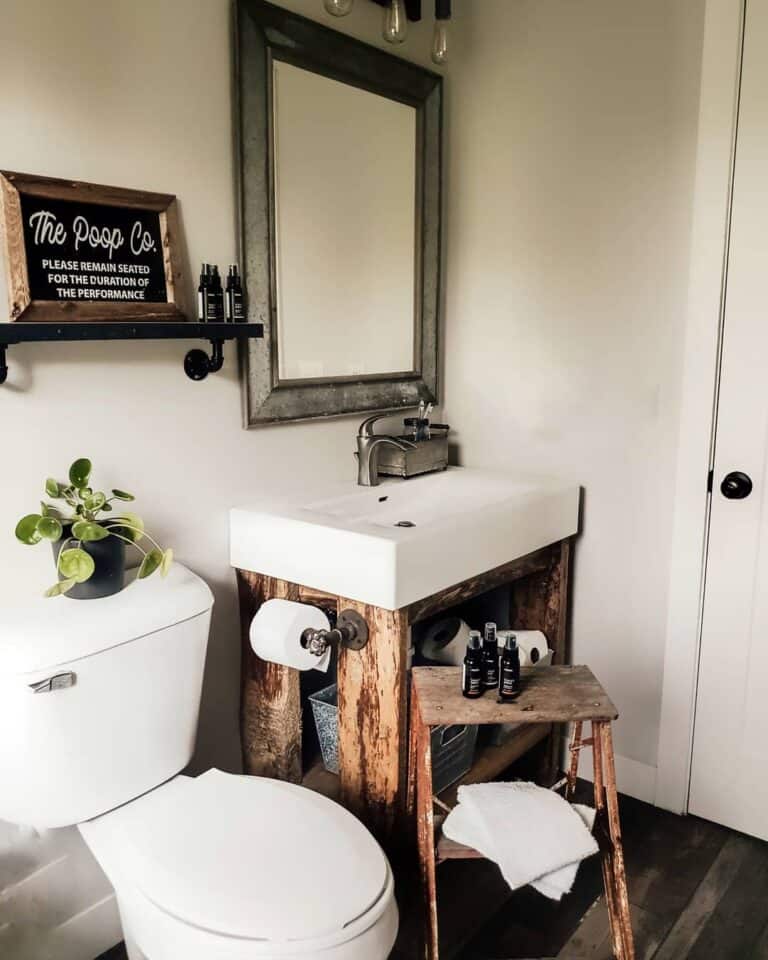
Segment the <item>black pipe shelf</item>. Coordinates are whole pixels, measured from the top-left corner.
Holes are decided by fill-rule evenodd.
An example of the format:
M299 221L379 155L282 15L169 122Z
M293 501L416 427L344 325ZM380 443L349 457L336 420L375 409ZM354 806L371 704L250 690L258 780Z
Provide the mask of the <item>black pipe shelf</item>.
M191 379L202 380L210 373L220 370L223 365L223 345L225 341L263 338L263 323L199 322L155 322L97 321L84 323L30 322L16 322L0 323L0 385L6 381L8 372L6 357L6 347L23 343L50 342L157 340L203 339L211 342L212 356L199 349L189 350L184 361L184 370Z

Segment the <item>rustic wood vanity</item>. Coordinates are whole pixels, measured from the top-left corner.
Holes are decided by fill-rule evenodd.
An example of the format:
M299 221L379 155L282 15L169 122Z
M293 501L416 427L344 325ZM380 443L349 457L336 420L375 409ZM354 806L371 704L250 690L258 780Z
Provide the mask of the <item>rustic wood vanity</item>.
M305 784L335 796L364 822L394 858L404 837L411 839L411 830L405 829L411 632L419 623L494 591L500 591L509 612L509 623L520 629L543 630L556 663L566 660L566 627L573 537L565 538L397 609L388 609L237 567L242 633L241 728L244 772ZM307 764L302 756L302 701L299 671L260 659L251 648L249 630L252 619L265 600L282 598L319 606L327 612L355 609L368 622L369 641L361 651L339 649L338 674L339 778ZM494 778L530 749L539 746L541 781L554 779L558 760L556 731L551 724L529 724L518 727L500 746L486 745L479 750L473 766L462 782L477 782Z

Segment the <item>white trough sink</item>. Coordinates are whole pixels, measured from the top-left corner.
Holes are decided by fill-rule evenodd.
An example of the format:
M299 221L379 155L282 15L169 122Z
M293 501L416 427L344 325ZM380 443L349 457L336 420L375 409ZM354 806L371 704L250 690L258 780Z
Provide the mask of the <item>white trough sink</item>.
M401 480L388 480L373 488L362 488L350 483L304 495L255 497L251 505L233 508L230 517L231 565L389 609L397 609L575 533L578 526L579 487L521 480L511 474L463 468L450 468L446 472Z

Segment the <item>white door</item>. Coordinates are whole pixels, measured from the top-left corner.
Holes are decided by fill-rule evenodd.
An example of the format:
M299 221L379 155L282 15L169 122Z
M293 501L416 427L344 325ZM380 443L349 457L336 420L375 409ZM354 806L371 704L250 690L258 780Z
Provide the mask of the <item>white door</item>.
M768 0L750 0L746 5L743 65L736 145L730 241L725 288L720 387L717 409L710 524L689 802L689 812L768 840L768 16Z

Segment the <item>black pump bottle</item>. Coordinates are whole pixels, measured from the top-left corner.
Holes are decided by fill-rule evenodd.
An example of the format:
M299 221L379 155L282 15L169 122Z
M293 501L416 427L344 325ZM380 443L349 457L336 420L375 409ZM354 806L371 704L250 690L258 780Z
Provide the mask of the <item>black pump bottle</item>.
M521 690L520 667L520 661L516 638L514 634L508 634L502 654L499 675L499 697L502 701L515 699Z
M482 683L483 689L496 689L499 682L499 657L496 622L485 623L482 656Z
M207 320L210 322L223 322L224 318L224 296L217 264L213 265L208 284L206 301L207 303Z
M229 268L226 283L226 320L229 322L245 322L245 317L242 284L237 265L230 265Z
M482 677L482 645L479 631L471 631L463 664L462 675L462 694L468 698L478 698L483 694Z
M208 306L207 297L210 266L203 262L201 269L197 294L198 299L197 306L198 318L200 322L207 322L208 318Z

